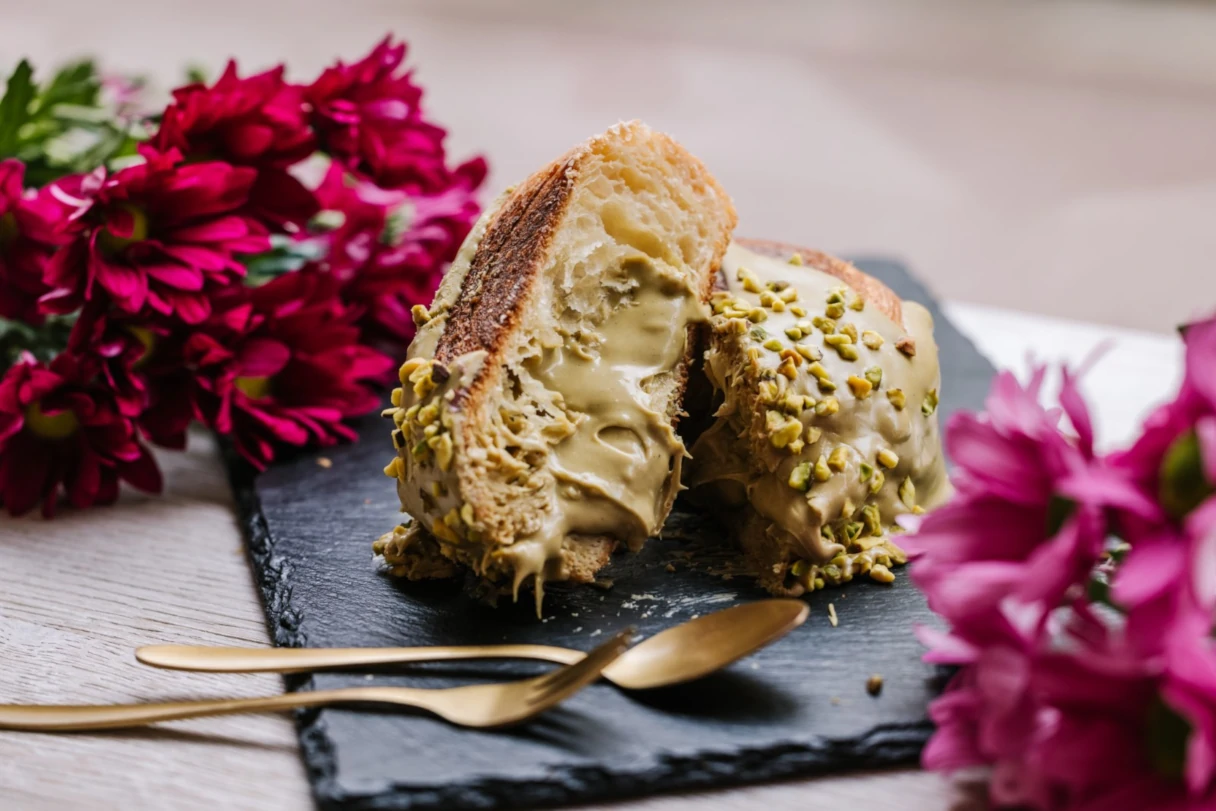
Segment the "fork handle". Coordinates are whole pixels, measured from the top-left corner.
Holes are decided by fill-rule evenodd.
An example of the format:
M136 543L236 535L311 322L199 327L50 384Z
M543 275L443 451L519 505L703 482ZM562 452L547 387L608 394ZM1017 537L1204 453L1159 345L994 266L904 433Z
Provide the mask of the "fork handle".
M288 673L373 665L481 659L514 658L539 660L569 665L579 661L586 655L580 651L551 646L515 645L376 648L255 648L172 645L144 646L135 651L137 660L144 664L167 669L201 672L241 673L270 672Z
M312 707L336 703L403 703L404 691L396 687L393 702L387 702L375 688L348 688L322 691L306 691L266 697L154 703L103 705L0 705L0 729L28 731L81 731L131 728L167 721L209 716ZM424 701L420 700L418 706L422 708Z

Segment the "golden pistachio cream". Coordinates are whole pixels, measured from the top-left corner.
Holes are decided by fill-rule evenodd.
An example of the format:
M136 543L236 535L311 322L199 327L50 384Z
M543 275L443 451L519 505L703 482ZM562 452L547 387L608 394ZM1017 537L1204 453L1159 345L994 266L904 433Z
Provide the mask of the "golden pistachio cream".
M563 579L563 546L571 536L611 537L635 549L659 529L679 486L685 447L672 428L662 385L685 356L688 324L706 320L709 313L685 278L659 261L642 255L625 258L602 279L601 312L568 329L559 324L538 334L534 353L522 358L514 373L530 402L541 405L528 416L498 411L503 424L485 444L467 447L459 424L469 417L453 406L452 394L478 375L486 355L476 351L450 361L437 382L431 362L447 310L444 302L454 301L469 257L458 257L402 366L402 387L394 396L395 443L399 455L385 472L396 478L403 509L421 521L450 554L480 573L509 572L515 588L533 575L539 604L545 579ZM526 482L530 495L527 530L509 538L489 538L479 525L476 505L465 502L457 462L461 455L486 462L486 467ZM546 286L533 306L558 313L562 308L546 298L557 294ZM465 244L472 251L479 233Z
M750 505L764 521L765 582L779 591L799 593L865 573L885 583L893 577L888 567L905 559L888 535L897 515L933 507L950 493L940 448L936 410L940 380L931 314L917 303L903 302L901 326L863 300L835 277L793 261L774 260L731 245L722 267L728 289L714 294L711 324L716 336L706 357L706 370L722 401L714 423L693 446L689 485L709 488L718 504Z

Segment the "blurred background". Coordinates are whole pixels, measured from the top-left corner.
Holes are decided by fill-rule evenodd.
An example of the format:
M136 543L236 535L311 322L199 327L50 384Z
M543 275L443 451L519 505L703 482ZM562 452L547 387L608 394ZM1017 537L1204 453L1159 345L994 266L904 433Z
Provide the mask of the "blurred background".
M214 77L230 55L248 72L284 60L298 78L309 78L338 56L355 60L388 31L406 39L433 118L449 128L453 158L483 152L491 161L490 191L515 182L577 141L622 118L639 118L670 132L701 156L735 199L743 235L792 241L846 255L887 255L903 259L944 298L1162 332L1216 304L1216 3L944 0L746 0L585 0L188 0L0 0L0 70L26 55L40 68L88 53L111 70L144 74L163 92L181 80L187 65L203 66Z

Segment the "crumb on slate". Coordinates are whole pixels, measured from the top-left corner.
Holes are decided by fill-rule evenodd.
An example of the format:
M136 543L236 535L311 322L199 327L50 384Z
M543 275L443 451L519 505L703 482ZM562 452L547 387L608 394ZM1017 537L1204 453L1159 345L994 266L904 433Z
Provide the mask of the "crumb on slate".
M832 627L837 627L839 622L837 614L833 603L829 602L828 607L828 615L829 621Z
M876 696L880 694L883 688L884 681L882 676L878 674L872 674L866 682L866 691L872 696Z
M333 461L329 458L324 456L316 457L316 464L321 467L325 469L330 469L333 465Z

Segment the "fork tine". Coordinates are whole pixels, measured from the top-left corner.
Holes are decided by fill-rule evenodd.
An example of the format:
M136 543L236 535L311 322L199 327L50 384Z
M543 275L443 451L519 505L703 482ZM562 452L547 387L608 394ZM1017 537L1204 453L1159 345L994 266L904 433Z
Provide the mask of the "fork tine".
M620 632L593 650L582 660L574 665L566 666L535 681L526 702L530 705L541 703L556 703L584 686L597 680L604 669L621 655L628 647L634 631L630 628Z

